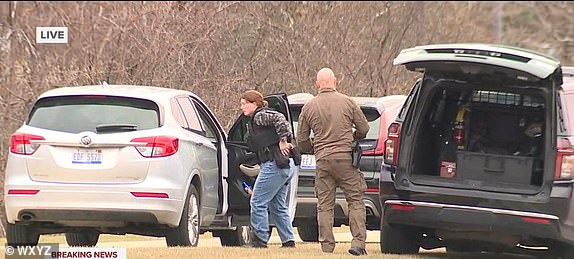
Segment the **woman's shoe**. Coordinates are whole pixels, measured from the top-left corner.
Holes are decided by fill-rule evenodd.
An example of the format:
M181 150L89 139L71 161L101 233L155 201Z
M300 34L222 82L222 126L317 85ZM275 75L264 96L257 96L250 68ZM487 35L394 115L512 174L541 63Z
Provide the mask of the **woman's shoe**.
M262 240L253 232L250 234L252 235L251 242L251 247L256 248L267 248L267 243Z
M282 243L281 249L282 248L295 248L295 241L289 241Z

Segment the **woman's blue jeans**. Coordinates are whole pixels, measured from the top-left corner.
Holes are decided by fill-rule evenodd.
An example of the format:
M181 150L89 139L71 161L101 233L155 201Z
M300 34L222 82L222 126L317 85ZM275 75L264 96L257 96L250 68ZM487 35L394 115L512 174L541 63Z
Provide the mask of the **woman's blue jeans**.
M269 228L270 216L277 230L282 243L295 240L293 229L288 207L287 196L290 181L293 176L294 170L286 169L281 169L277 167L274 161L261 163L261 169L257 177L250 202L251 208L250 222L254 232L260 240L267 242L269 238ZM294 167L293 162L289 166Z

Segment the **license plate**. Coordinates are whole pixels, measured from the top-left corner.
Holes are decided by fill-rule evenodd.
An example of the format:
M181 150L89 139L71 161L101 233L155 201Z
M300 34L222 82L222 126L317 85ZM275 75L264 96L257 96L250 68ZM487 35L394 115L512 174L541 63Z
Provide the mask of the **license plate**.
M301 160L300 168L303 169L313 169L313 171L316 167L316 163L315 156L313 155L302 155Z
M102 162L102 150L100 149L78 149L73 153L72 162L74 164L101 164Z

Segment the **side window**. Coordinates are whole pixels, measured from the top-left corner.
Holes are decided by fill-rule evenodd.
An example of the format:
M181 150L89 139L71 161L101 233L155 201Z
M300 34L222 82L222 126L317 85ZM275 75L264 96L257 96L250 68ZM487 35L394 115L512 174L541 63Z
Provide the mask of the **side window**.
M283 114L285 118L289 123L291 127L291 131L294 138L295 140L295 133L293 133L297 130L294 124L294 120L299 120L293 118L290 109L288 101L286 102L285 96L277 95L269 95L271 96L266 96L265 99L268 103L268 107L272 110L274 110Z
M230 141L239 142L246 142L248 134L247 128L249 128L247 126L250 120L250 118L241 114L232 127L229 133L229 139Z
M284 115L287 120L289 120L288 114L287 107L284 107L282 100L277 97L273 96L270 96L265 98L265 99L268 103L268 108L272 110L280 112Z
M182 128L187 129L189 128L182 111L180 106L176 100L174 99L172 99L170 103L173 115L176 120Z
M199 116L206 134L206 137L211 139L217 141L217 128L211 120L208 115L208 113L198 101L194 99L192 99L192 101L194 105L197 109Z
M181 97L177 99L177 100L181 107L183 112L183 114L188 124L188 129L200 134L205 134L196 110L191 101L188 97Z
M240 113L237 119L234 123L230 130L228 135L230 141L237 142L246 142L248 134L248 124L251 118L244 115ZM289 109L279 96L266 96L265 99L268 103L268 108L280 112L285 116L288 121L289 119ZM292 129L293 127L292 123L291 125Z

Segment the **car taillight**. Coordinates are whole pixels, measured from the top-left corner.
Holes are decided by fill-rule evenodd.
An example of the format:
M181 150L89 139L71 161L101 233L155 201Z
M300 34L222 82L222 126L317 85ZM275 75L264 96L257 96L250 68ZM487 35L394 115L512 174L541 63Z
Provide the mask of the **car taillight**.
M568 138L559 138L558 141L557 159L556 164L555 179L572 179L574 175L574 150Z
M390 209L394 210L409 211L415 210L416 208L415 206L402 204L392 204L390 207Z
M384 161L386 164L393 165L397 165L398 159L398 148L400 137L401 124L396 122L390 125L388 129L388 133L387 138L385 142Z
M34 195L38 193L40 191L38 190L20 189L10 189L9 191L8 189L8 194L11 195Z
M143 198L169 198L169 195L166 193L145 192L131 192L131 193L134 197Z
M16 133L11 136L10 152L15 153L13 154L29 155L33 154L41 144L33 143L30 141L39 140L45 140L45 138L41 136L34 135L22 133Z
M370 193L378 193L379 191L379 186L371 186L373 187L368 187L365 192Z
M574 174L574 150L570 149L568 150L560 150L558 151L557 162L556 175L556 179L569 179L573 178Z
M524 222L534 223L539 224L549 224L552 222L548 219L535 217L530 217L525 216L521 217Z
M166 136L154 136L150 137L146 137L136 138L130 141L133 142L146 143L146 146L135 146L136 150L144 157L148 158L165 157L170 156L174 154L178 151L179 142L178 138Z

